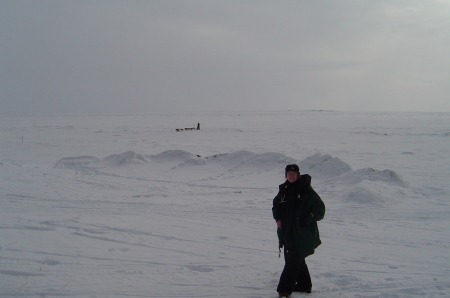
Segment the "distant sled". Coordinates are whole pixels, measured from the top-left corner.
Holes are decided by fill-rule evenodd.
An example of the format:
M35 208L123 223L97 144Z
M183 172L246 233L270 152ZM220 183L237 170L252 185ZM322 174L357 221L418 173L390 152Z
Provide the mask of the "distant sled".
M189 128L183 128L185 129L181 128L177 128L176 130L177 132L181 131L194 130L200 130L200 123L198 123L196 129L195 127Z

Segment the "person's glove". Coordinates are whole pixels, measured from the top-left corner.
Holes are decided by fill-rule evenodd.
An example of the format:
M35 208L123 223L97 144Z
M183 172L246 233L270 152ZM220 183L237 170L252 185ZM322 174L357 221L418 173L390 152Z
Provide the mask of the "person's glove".
M281 228L277 228L277 233L279 241L279 259L281 255L281 250L283 247L283 243L281 235Z
M277 234L279 241L279 246L280 252L282 247L283 249L283 244L281 232L281 228L277 228Z

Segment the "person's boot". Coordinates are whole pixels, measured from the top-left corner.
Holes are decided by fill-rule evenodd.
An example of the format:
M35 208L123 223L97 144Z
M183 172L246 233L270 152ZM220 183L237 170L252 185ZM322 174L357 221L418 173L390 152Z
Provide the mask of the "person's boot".
M298 292L311 293L312 291L312 287L302 287L296 284L293 289L293 292Z

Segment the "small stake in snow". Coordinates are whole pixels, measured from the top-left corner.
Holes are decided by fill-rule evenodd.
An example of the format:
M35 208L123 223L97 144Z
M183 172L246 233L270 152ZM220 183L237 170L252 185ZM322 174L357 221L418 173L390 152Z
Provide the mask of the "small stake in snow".
M12 245L16 243L17 243L17 241L12 243L11 243L4 246L0 246L0 249L3 250L8 246Z

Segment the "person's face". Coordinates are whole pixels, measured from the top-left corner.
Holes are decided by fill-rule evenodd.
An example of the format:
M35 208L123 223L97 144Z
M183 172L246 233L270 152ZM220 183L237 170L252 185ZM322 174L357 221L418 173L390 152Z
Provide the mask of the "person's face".
M298 173L293 171L288 171L286 174L286 179L291 183L295 182L298 178Z

